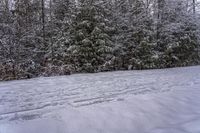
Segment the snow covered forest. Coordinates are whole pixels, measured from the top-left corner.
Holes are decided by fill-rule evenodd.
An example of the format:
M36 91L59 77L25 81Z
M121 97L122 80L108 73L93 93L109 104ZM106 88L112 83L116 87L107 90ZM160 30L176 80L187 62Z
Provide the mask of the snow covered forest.
M197 0L0 0L0 80L8 80L28 78L42 76L65 75L73 73L110 71L119 70L148 69L163 68L182 66L195 65L200 64L200 16L198 8L199 4Z

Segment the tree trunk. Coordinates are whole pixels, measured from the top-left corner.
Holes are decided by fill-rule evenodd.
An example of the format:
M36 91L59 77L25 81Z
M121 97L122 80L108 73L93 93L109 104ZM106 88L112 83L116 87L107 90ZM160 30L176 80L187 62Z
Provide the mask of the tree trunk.
M157 38L159 41L160 37L160 29L162 25L163 17L164 3L166 2L163 0L157 0Z
M49 6L50 10L50 23L51 33L53 29L52 22L52 18L53 20L52 15L52 0L50 0L49 2L50 8ZM53 41L52 36L50 37L51 49L51 58L52 64L54 59L54 54Z
M196 2L197 1L193 0L193 14L195 14L196 10Z
M43 39L43 44L45 47L45 18L44 5L44 0L42 0L42 4L41 2L42 6L42 25Z

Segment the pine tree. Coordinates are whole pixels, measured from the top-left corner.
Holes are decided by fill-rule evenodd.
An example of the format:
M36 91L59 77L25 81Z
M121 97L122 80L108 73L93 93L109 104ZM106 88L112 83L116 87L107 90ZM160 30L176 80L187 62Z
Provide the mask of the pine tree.
M144 2L140 0L129 2L129 3L125 1L118 4L121 8L122 9L118 12L122 15L119 16L125 16L120 20L124 20L120 23L118 23L118 29L120 29L121 30L118 37L118 41L116 42L120 43L119 49L121 49L121 53L120 57L122 62L122 68L127 69L141 69L154 68L156 67L154 63L155 59L154 60L155 54L154 49L155 45L154 41L154 37L153 22L150 16L150 13L146 12L145 8L145 4Z
M67 49L69 46L70 29L73 22L74 16L76 12L76 8L75 1L71 0L58 0L56 1L50 1L49 8L49 16L50 16L47 26L46 24L46 28L47 36L48 36L47 41L49 45L46 51L47 64L45 70L45 75L49 76L50 75L57 75L70 74L72 70L70 69L72 69L68 63L67 58L68 54Z
M165 16L163 16L166 20L162 23L164 24L161 29L162 33L160 36L162 40L161 42L160 40L160 46L162 46L162 48L160 52L162 53L160 64L164 67L184 66L188 65L195 64L197 63L199 59L198 50L199 44L196 29L197 29L197 25L195 21L194 20L193 15L187 13L187 10L184 9L187 7L185 2L183 1L176 2L172 0L173 1L168 1L168 2L165 8Z
M93 3L83 3L81 6L79 11L76 17L76 21L74 25L73 24L71 42L67 52L71 53L70 54L72 63L78 72L94 72L103 71L109 69L109 62L112 58L112 41L111 32L113 32L113 28L109 25L109 21L107 18L105 10L100 5Z

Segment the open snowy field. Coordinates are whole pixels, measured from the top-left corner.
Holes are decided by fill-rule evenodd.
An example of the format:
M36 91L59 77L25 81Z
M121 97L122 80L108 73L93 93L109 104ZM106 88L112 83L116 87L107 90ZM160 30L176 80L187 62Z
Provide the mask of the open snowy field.
M200 133L200 66L195 67L177 68L158 70L132 71L126 71L112 72L93 74L77 74L69 76L64 76L45 78L38 78L27 80L16 81L0 82L0 133Z

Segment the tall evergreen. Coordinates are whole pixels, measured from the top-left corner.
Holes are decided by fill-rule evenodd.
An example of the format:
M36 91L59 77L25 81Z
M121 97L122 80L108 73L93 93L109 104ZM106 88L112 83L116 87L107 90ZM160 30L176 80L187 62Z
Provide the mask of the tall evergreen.
M114 29L111 26L109 19L106 15L107 15L107 13L104 8L102 8L100 4L96 4L94 0L92 3L88 2L86 2L82 3L78 12L76 16L75 22L72 28L70 41L70 45L67 51L68 52L70 53L71 62L74 66L75 67L77 72L94 72L103 71L109 69L109 62L112 58L112 48L113 46L112 41L112 37L111 33L112 33Z
M161 33L160 34L160 39L158 39L160 49L159 50L161 54L160 66L164 67L185 66L191 64L197 64L199 59L198 51L199 47L198 35L197 31L198 27L195 19L192 14L187 12L186 8L186 4L182 1L176 1L170 0L166 2L166 3L164 11L164 15L162 16L164 19L162 23L162 27L160 29Z

